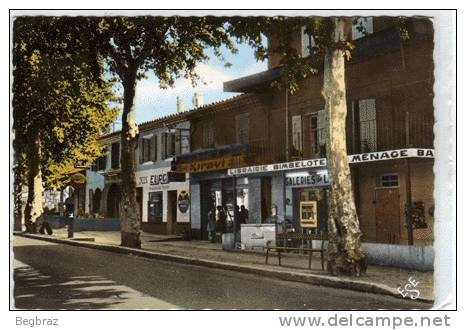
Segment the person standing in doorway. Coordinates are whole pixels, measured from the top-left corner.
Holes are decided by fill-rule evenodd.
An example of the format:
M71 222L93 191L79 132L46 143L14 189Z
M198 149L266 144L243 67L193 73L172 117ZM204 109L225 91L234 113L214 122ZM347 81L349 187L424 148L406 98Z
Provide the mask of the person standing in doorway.
M222 234L226 232L226 215L222 207L223 206L217 206L216 217L216 231L217 235L221 237Z
M210 242L215 242L216 224L216 215L215 208L212 208L208 213L208 225L207 223L208 238Z

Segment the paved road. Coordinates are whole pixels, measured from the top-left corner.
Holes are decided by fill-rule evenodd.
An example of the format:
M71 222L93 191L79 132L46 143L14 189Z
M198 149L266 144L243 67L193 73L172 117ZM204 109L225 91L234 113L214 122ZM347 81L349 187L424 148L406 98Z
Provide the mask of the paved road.
M15 287L14 291L16 308L38 309L168 309L172 308L191 309L363 309L428 309L430 305L391 297L271 279L255 275L149 259L145 258L35 240L16 236L14 245L15 261Z

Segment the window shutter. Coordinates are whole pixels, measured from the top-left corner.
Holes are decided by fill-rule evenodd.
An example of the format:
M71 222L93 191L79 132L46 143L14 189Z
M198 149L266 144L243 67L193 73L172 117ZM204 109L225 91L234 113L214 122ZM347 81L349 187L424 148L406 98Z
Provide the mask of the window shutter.
M139 144L138 149L139 147L139 154L138 152L139 158L139 164L142 164L144 161L144 139L140 138L139 140Z
M156 162L157 160L157 136L155 133L154 135L151 139L151 161Z
M163 132L165 133L162 133L162 159L166 159L167 157L167 139L167 133Z
M326 143L328 138L328 116L326 110L319 110L318 113L317 123L319 131L319 145L323 147Z
M181 131L180 129L176 129L175 134L175 155L180 155L181 153L182 138Z

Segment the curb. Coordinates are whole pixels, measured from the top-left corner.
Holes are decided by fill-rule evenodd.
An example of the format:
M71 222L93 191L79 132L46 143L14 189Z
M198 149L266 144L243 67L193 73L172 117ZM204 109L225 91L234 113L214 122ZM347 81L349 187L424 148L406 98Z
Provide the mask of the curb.
M208 260L174 255L146 250L106 244L51 237L34 234L22 233L14 232L13 235L34 239L76 246L89 248L117 253L134 255L148 258L187 264L234 271L259 275L284 280L305 283L322 286L378 294L387 295L403 299L397 290L386 285L373 283L357 280L352 280L323 275L313 274L299 274L273 269L265 269L252 266L246 266L232 263ZM434 303L434 299L422 298L421 297L415 300L427 303Z

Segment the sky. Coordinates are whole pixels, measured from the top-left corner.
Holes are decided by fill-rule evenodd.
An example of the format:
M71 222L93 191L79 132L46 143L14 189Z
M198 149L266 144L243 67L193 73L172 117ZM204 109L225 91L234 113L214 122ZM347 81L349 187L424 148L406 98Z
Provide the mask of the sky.
M193 87L190 81L185 79L180 79L176 80L174 87L166 89L160 89L158 85L158 81L152 72L147 73L148 78L138 81L136 89L136 121L140 123L171 114L176 113L176 99L178 95L184 102L184 109L188 110L193 108L193 104L192 99L195 92L201 94L203 99L203 104L207 104L228 98L238 95L239 93L223 92L223 82L256 73L267 69L267 62L256 62L252 48L247 45L237 45L239 52L236 54L231 54L228 50L224 49L222 53L228 63L232 64L230 67L226 68L223 62L216 58L209 49L208 53L210 58L206 63L201 63L197 66L196 71L204 83L199 82L196 87ZM119 118L115 125L115 129L121 129L121 121Z

